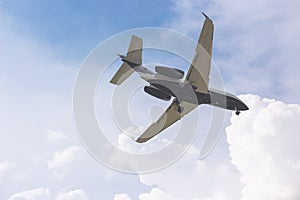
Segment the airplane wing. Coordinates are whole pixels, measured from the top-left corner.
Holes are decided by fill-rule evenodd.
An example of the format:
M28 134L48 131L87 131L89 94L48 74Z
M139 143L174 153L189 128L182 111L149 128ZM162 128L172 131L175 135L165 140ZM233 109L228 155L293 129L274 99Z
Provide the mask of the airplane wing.
M141 65L142 63L142 38L132 35L129 47L127 52L126 59L133 63L134 63L137 65ZM124 81L131 75L134 71L128 64L124 62L111 80L110 82L117 85L121 84Z
M187 114L195 108L198 106L195 104L193 104L183 101L178 105L183 108L183 112L181 113L177 111L178 106L176 100L177 99L174 99L170 106L167 109L160 117L157 121L150 125L138 139L136 139L136 142L142 143L147 141L158 134L163 130L165 129L180 119L185 115Z
M212 20L209 18L203 13L203 14L206 18L204 23L202 29L198 42L198 44L195 51L196 51L192 62L187 74L186 79L189 83L195 87L197 92L203 93L207 94L208 92L209 77L211 64L212 49L213 35L214 26Z

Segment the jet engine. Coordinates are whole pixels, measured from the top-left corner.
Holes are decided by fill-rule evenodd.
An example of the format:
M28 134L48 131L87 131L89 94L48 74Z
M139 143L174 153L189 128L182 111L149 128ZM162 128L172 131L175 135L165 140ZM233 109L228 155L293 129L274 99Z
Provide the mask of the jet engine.
M168 94L167 94L160 90L152 86L145 86L144 89L145 92L153 96L162 100L169 101L171 98L172 97Z
M171 68L163 66L156 66L155 69L155 71L159 74L172 78L177 79L182 79L184 76L184 72L181 70L173 68Z

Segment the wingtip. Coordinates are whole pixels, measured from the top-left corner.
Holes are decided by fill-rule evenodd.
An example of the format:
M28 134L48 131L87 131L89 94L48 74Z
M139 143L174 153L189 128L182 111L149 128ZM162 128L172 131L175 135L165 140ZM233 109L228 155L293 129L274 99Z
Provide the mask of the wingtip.
M148 139L142 138L137 138L135 141L138 143L146 143L144 142L148 141Z
M205 17L206 18L210 19L203 11L202 13Z

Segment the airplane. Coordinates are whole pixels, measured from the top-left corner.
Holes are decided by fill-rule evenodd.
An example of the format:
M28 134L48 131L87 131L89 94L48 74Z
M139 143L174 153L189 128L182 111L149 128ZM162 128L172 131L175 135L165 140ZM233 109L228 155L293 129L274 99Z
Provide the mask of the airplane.
M239 98L232 94L226 92L222 92L208 87L211 63L213 36L214 26L213 22L206 14L202 12L205 17L205 19L198 41L193 60L185 77L184 76L184 71L177 69L164 66L155 66L155 73L142 65L142 38L135 35L132 35L129 47L126 56L118 54L123 63L110 81L111 84L119 85L125 81L133 72L137 72L141 78L149 83L150 85L144 87L144 92L157 98L162 100L169 101L173 96L173 101L166 110L159 118L156 122L152 123L135 141L139 143L144 143L158 134L162 131L170 126L201 104L206 104L234 111L236 115L240 115L240 111L244 111L249 109L246 104L242 102Z

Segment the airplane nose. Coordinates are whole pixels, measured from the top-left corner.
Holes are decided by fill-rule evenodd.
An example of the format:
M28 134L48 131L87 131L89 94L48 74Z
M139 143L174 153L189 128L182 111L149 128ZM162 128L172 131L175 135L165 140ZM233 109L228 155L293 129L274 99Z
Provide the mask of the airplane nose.
M241 103L240 110L249 110L248 106L244 103L242 101Z

